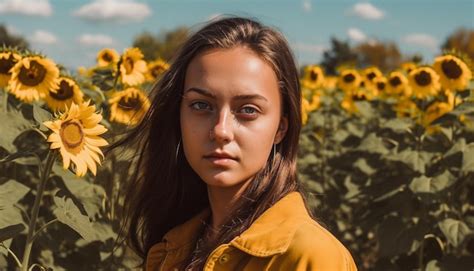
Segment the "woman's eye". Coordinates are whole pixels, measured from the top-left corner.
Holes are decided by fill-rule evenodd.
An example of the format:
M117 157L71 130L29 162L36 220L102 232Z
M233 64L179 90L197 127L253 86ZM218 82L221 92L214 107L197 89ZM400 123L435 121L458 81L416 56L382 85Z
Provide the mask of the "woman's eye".
M250 115L254 115L258 113L257 109L253 107L247 106L245 107L243 107L240 111L241 113Z
M205 110L211 107L206 103L204 102L195 102L191 104L191 107L196 110Z

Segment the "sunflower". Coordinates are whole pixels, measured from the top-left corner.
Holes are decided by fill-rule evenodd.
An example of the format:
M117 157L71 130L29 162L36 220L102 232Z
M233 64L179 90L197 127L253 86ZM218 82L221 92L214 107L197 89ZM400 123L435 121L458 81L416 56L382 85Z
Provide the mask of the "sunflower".
M391 95L399 95L407 97L411 96L411 90L410 86L406 77L402 72L398 71L392 71L388 76L388 84L387 93Z
M408 74L413 70L417 68L419 66L416 63L412 62L405 62L401 64L401 69L407 74Z
M14 52L4 51L6 52L0 52L0 88L5 88L8 84L9 81L11 77L11 73L10 69L21 59L20 55Z
M143 55L139 48L128 48L124 53L121 58L120 71L122 83L126 85L133 86L143 83L145 79L145 75L144 75L147 71L147 64L143 59Z
M397 115L399 118L404 117L414 118L420 114L420 111L416 104L412 100L407 97L402 97L394 107L394 111L397 112Z
M325 76L324 87L327 90L334 90L336 88L338 79L336 76Z
M440 91L439 76L431 67L425 66L419 67L413 70L409 73L408 78L409 82L414 94L417 98L422 99L427 97L436 95Z
M382 72L376 67L370 67L363 70L362 73L363 76L366 81L366 82L370 82L372 83L376 77L377 78L383 76Z
M149 81L154 81L160 76L167 70L168 70L170 65L168 63L161 59L158 59L149 63L148 64L148 70L146 74L146 79Z
M112 97L109 101L111 113L111 121L115 121L119 123L130 125L134 125L141 121L145 114L148 110L150 106L150 101L142 91L136 88L131 87L119 92L114 93Z
M357 71L358 70L352 69L347 69L342 71L339 77L338 82L338 87L344 91L344 92L349 93L351 92L360 86L361 81L361 77Z
M440 77L440 82L443 88L453 90L462 90L466 88L468 84L472 77L472 73L467 64L457 57L453 55L447 55L436 57L434 62L433 67Z
M21 100L28 103L38 99L48 93L50 89L54 89L57 88L57 81L59 74L59 70L53 61L39 56L30 56L24 58L16 63L11 70L12 75L9 82L10 86L9 91Z
M65 111L67 107L71 107L71 103L81 104L83 100L83 94L76 82L69 78L65 77L60 77L58 82L59 82L58 86L55 90L51 90L45 95L44 99L49 107L54 111Z
M344 99L341 102L341 107L349 113L352 114L356 113L359 111L352 97L353 96L345 95Z
M100 165L101 161L102 151L98 148L109 144L106 140L99 136L108 130L98 123L102 120L102 115L95 113L95 105L89 105L90 101L77 105L72 103L70 108L65 112L61 114L57 120L44 122L44 125L54 132L48 136L48 140L51 144L49 149L59 149L61 155L63 160L63 165L64 169L68 169L72 160L75 165L75 174L80 177L85 175L88 168L95 176L97 169L96 163Z
M435 120L447 113L453 110L453 105L450 104L445 102L435 102L427 108L425 113L424 113L421 121L423 126L427 127Z
M107 48L105 48L98 52L96 59L98 68L99 67L107 67L107 66L116 64L119 60L120 57L118 53L113 49Z
M311 102L308 103L306 109L309 111L313 111L319 108L321 104L321 94L319 93L315 93L312 95Z
M301 108L302 118L302 124L304 125L306 124L308 120L308 116L309 112L308 113L307 107L309 106L309 102L304 98L302 98Z
M321 67L317 65L310 65L305 67L303 79L301 80L303 88L307 88L313 90L317 89L323 86L325 80L324 75L324 73Z
M386 77L382 76L380 77L378 77L374 78L373 83L373 89L374 89L372 93L374 96L373 98L381 94L385 95L387 94L388 84Z
M366 100L370 101L376 98L379 94L379 93L377 89L373 83L371 83L365 84L366 80L361 80L361 82L358 88L354 88L350 93L352 95L352 99L356 101L359 101Z

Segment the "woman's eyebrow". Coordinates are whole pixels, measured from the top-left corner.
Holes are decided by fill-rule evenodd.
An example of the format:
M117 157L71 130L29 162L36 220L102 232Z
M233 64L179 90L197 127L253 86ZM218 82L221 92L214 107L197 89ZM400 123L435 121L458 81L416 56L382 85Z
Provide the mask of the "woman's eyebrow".
M206 90L194 87L190 87L192 88L187 89L183 94L194 91L195 92L204 96L206 96L210 98L216 99L216 96L213 94Z
M237 95L232 98L235 100L243 100L258 99L268 102L268 101L264 96L257 94L243 94L241 95ZM215 99L216 99L216 96L210 92L204 89L201 89L196 87L192 87L188 89L183 93L185 94L192 91L197 92L197 93L210 98Z

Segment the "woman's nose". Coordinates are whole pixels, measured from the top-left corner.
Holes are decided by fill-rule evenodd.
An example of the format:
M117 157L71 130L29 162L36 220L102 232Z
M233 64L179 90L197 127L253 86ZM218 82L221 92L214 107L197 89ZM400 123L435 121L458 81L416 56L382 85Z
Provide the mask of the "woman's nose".
M223 108L218 112L217 119L214 126L211 128L210 135L210 140L215 140L219 143L227 143L233 140L233 116L232 112L228 109Z

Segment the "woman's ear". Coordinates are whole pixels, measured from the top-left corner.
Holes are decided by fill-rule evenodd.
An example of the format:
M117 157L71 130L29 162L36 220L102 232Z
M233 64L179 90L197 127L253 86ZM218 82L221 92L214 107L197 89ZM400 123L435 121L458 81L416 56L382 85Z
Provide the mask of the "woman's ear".
M285 116L281 118L280 121L277 132L275 136L274 144L279 144L283 139L286 134L288 127L288 118Z

